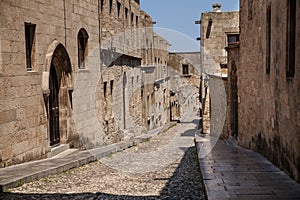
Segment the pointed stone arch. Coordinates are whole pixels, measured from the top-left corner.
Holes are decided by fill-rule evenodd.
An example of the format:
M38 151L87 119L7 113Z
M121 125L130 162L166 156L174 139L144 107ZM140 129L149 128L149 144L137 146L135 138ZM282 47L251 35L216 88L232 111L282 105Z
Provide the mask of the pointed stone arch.
M71 129L70 120L72 112L72 93L73 89L72 72L72 68L69 56L67 51L63 45L56 40L49 46L46 56L46 59L43 74L42 86L44 95L45 104L47 112L48 122L48 137L51 145L62 143L67 143L68 139Z

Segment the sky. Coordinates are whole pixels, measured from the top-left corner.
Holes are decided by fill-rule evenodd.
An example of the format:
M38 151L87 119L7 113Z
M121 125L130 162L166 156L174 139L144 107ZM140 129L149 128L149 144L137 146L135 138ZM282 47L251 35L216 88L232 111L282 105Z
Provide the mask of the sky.
M141 9L147 12L157 24L153 26L155 31L166 39L171 43L170 51L182 52L191 51L198 51L201 50L199 46L200 42L195 39L200 36L200 25L195 23L196 20L200 20L201 14L203 12L208 12L212 11L212 3L218 3L222 4L221 11L234 11L239 10L239 0L141 0L140 3Z

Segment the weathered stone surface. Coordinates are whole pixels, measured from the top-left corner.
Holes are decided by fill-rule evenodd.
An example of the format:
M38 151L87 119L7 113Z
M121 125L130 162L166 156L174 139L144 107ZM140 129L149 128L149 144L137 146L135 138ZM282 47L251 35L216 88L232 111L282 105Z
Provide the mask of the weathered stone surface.
M197 156L194 145L194 139L193 134L187 134L187 131L195 132L197 117L195 113L189 112L183 119L183 123L162 132L158 135L153 137L148 141L137 145L129 149L108 156L96 162L55 175L49 176L33 182L24 184L20 187L9 190L11 192L0 195L0 199L33 199L37 198L50 199L123 199L205 199L200 176ZM135 160L129 163L134 171L128 172L123 168L117 168L116 164L112 167L109 162L117 162L121 165L126 165L129 160L129 153L133 157L143 156L144 161ZM147 169L153 163L161 163L160 167L154 170L137 173L137 169ZM147 156L153 154L157 154L156 160L152 160ZM170 158L171 162L167 165L163 165L166 158ZM162 155L160 149L165 149Z
M165 79L167 75L164 71L168 57L168 42L163 38L153 33L151 16L140 10L140 5L138 1L119 1L113 0L111 6L109 1L66 1L56 2L39 0L26 2L18 1L0 1L0 88L0 149L2 153L0 166L6 166L40 158L46 155L51 150L50 141L50 124L50 79L52 80L50 69L54 68L56 72L58 81L59 139L62 144L69 143L71 147L84 149L115 143L124 140L124 131L128 130L138 135L169 122L168 106L169 96L163 93L167 86L167 80L164 81L159 90L155 91L154 82L158 79ZM31 69L27 70L25 36L25 23L35 25L35 33L32 39L31 58ZM83 53L84 57L84 69L79 61L79 50L78 37L83 29L86 33L87 43ZM120 55L125 59L113 60L120 63L105 67L105 60L111 60L112 54L102 56L103 50ZM150 86L143 94L152 93L153 102L147 102L147 95L142 96L141 91L146 78ZM140 63L146 66L154 65L154 71L146 76L140 68ZM107 82L107 95L104 99L103 82ZM123 77L125 71L127 76L127 83L123 91ZM147 120L149 116L153 118L148 126Z
M288 10L288 1L279 1L273 0L266 2L247 4L252 1L241 0L241 11L240 24L241 30L240 53L240 62L237 68L238 81L239 111L238 110L239 120L238 126L239 132L238 142L243 146L254 150L261 153L299 182L300 178L299 172L300 142L299 112L300 80L299 66L300 60L299 42L300 34L299 29L300 21L296 20L295 31L295 40L289 42L295 44L295 73L294 77L287 77L287 60L290 55L288 52L288 34L292 29L287 27L288 19L288 15L291 11ZM270 73L267 72L267 10L270 6L271 11L270 56ZM294 18L299 20L299 14L300 3L294 0L297 11Z
M196 139L196 144L202 176L208 200L211 199L300 199L300 185L261 155L250 150L237 146L230 140L219 140L213 137L205 136ZM203 154L204 147L208 147L210 150Z
M229 128L229 121L227 114L230 110L228 106L230 101L229 96L227 93L229 91L227 79L227 67L225 67L227 63L227 53L224 47L228 46L228 35L235 35L239 34L239 11L220 12L219 6L216 11L213 4L213 12L205 12L201 14L201 64L203 76L202 84L203 98L206 97L204 105L206 108L204 111L205 117L204 115L205 124L209 124L211 126L205 125L205 133L211 133L216 136L223 138L227 138L231 134ZM205 80L209 75L209 87L205 90ZM206 120L208 119L212 120L209 122Z

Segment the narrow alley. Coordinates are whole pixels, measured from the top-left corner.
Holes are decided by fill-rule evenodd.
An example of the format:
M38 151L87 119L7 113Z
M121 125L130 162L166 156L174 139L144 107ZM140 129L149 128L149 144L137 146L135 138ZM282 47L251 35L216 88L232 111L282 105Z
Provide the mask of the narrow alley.
M136 200L145 199L254 200L300 200L300 0L266 0L262 1L246 0L208 0L204 1L156 0L0 0L0 200L67 199L73 200L122 199Z

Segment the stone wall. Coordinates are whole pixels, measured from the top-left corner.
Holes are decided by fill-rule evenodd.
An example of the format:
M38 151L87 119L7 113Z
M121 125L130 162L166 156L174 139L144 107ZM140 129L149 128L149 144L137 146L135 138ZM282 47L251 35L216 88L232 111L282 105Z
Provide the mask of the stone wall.
M53 78L57 78L58 91L57 98L58 103L56 116L59 120L57 126L60 134L56 145L68 143L72 147L83 149L98 146L102 146L123 140L126 136L123 132L130 131L138 135L156 126L147 127L147 111L143 108L147 97L142 97L142 90L144 78L154 86L156 80L157 66L153 66L153 72L145 75L140 64L150 65L154 63L154 52L166 62L168 58L168 43L164 39L157 51L153 49L154 41L151 16L140 10L139 3L135 1L123 0L119 1L113 0L110 7L110 0L98 1L73 1L69 0L61 1L11 1L0 1L0 110L0 166L3 167L45 157L51 149L50 140L50 122L52 110L49 99L53 96L53 89L49 85ZM154 87L149 86L149 92L153 94L151 105L161 102L160 110L164 111L157 126L168 121L167 114L168 106L162 102L165 86L158 93L154 94ZM31 69L26 66L26 41L31 41ZM34 27L35 24L35 30L34 37L25 39L25 26ZM161 73L161 78L165 78L168 74ZM85 59L82 63L80 55ZM166 102L170 101L166 95ZM166 78L163 84L167 84ZM54 70L56 75L51 74ZM106 65L107 60L110 64Z
M206 131L218 137L224 138L228 138L230 134L229 121L228 117L229 115L229 101L228 91L229 91L227 79L227 53L225 49L228 45L228 35L235 35L239 34L239 11L221 12L217 6L212 12L205 12L201 14L201 64L205 77L209 77L209 88L208 86L205 102L205 106L211 108L208 113L205 111L204 121L205 119L205 127ZM207 119L210 119L210 126L207 125ZM204 91L205 87L203 82L203 96L205 95ZM225 100L221 103L220 99Z
M232 137L237 138L238 136L238 88L237 84L238 78L238 73L237 75L238 70L237 67L240 66L239 46L239 42L235 44L227 47L226 48L228 54L227 63L228 70L227 75L228 73L227 90L227 111L226 115L227 125L227 133L225 137L227 138Z
M200 52L173 52L169 54L169 58L168 65L172 79L170 80L171 89L175 94L176 98L174 98L173 103L173 113L175 118L179 118L187 111L191 108L197 109L199 106L199 97L200 75ZM183 68L185 64L185 70Z
M239 125L238 124L239 134L238 139L240 145L257 151L261 153L282 169L288 173L296 180L300 180L300 119L300 104L299 100L300 92L300 75L299 71L300 57L299 42L300 44L300 21L296 20L295 25L290 26L295 28L295 39L289 42L288 37L292 29L288 27L288 13L292 13L287 4L289 1L283 1L269 0L254 4L248 4L249 0L241 0L240 4L241 10L240 24L241 28L240 55L240 63L237 67L238 71ZM288 44L295 43L295 73L293 77L288 77L286 72L288 60L290 56ZM267 14L269 9L271 13L271 25L270 40L267 38ZM300 1L291 1L296 3L290 8L296 8L295 19L300 18ZM270 67L269 73L267 70L267 42L270 41Z
M228 44L227 39L227 34L234 34L239 32L239 11L233 11L231 12L205 12L201 14L201 58L203 70L205 72L213 73L214 72L219 72L220 64L227 63L227 54L225 48Z

